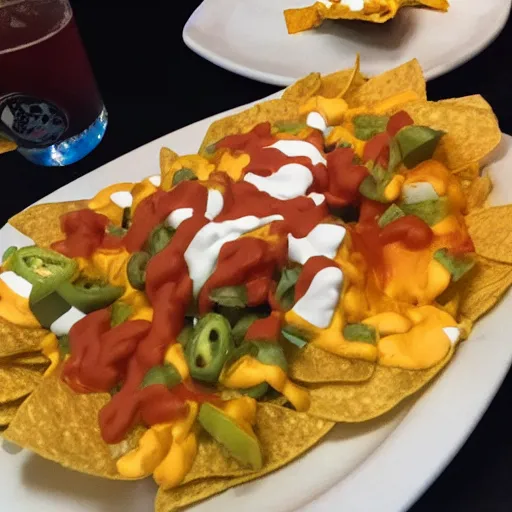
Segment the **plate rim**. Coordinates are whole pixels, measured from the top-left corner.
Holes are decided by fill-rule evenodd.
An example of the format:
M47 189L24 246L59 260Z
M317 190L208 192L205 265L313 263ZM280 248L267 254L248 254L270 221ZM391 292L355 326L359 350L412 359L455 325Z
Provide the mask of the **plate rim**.
M182 33L182 39L186 46L196 54L217 66L244 77L267 84L287 87L302 77L293 77L266 72L238 64L230 59L225 57L202 45L191 36L191 30L195 17L200 16L202 11L209 4L213 4L214 0L203 0L190 16L184 26ZM462 56L445 61L424 72L427 82L456 69L472 59L492 44L503 30L509 18L512 8L512 0L505 0L503 10L494 30L485 36L483 40L473 45L469 51Z

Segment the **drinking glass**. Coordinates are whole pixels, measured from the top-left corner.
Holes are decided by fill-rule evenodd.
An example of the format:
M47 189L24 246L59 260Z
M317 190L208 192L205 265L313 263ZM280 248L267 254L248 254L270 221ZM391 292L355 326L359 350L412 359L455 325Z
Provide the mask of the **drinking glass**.
M0 134L16 142L19 152L32 163L48 166L64 166L77 161L93 150L101 142L107 126L107 114L76 26L69 0L0 0Z

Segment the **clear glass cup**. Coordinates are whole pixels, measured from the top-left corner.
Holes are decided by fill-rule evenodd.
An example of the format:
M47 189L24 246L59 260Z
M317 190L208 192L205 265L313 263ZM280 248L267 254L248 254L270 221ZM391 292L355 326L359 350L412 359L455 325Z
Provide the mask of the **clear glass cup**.
M107 126L107 114L74 20L72 10L68 0L0 0L0 133L16 142L20 153L26 158L36 164L48 166L63 166L73 163L87 155L101 142Z

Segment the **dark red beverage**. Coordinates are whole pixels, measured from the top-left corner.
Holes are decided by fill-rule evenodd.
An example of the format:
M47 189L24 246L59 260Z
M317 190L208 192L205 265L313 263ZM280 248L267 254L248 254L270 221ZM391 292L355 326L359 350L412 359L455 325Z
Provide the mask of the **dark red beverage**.
M0 0L0 130L15 140L23 148L44 148L78 135L91 126L103 112L104 106L67 0L35 0L9 1Z

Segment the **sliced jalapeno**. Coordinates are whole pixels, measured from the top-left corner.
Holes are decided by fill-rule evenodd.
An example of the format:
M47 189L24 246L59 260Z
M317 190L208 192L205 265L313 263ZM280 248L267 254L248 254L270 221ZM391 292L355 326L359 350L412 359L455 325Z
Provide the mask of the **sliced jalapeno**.
M120 301L112 303L111 316L111 326L114 327L121 324L125 322L133 312L132 307L128 304L124 302L118 302Z
M210 313L201 319L195 327L192 337L188 342L185 350L191 376L195 379L207 382L217 382L222 369L226 361L233 349L233 344L231 332L231 328L228 321L220 315L214 313Z
M177 338L177 340L183 347L187 347L186 346L190 340L194 332L194 327L190 325L186 325L181 331Z
M281 276L276 289L275 296L283 309L288 310L292 308L295 302L295 286L302 270L301 266L291 268L287 268L283 269Z
M343 331L343 335L346 340L351 341L357 341L366 343L375 344L377 340L376 330L371 326L359 323L354 324L348 324L344 327Z
M162 224L155 227L151 233L148 240L148 251L152 257L165 248L171 240L173 236L175 231L171 228L166 227L166 226Z
M248 301L247 294L247 290L245 286L225 286L227 287L222 287L211 290L209 297L212 301L219 305L234 308L243 308L247 306Z
M12 256L16 253L17 249L17 247L15 246L9 246L4 252L2 258L2 263L4 263Z
M261 398L265 395L266 395L269 390L269 385L265 382L261 382L263 383L257 385L250 388L242 389L239 390L240 393L248 396L252 398L257 399Z
M295 345L299 348L303 348L307 344L309 340L309 336L304 331L294 327L295 326L287 325L281 331L282 336L291 343Z
M235 347L240 346L245 337L246 334L250 327L255 321L259 319L258 315L254 314L249 314L242 317L235 325L232 330L232 334L233 340Z
M173 387L181 382L181 376L175 366L169 363L164 363L166 364L153 367L146 373L141 384L141 389L156 384L161 384L169 388Z
M145 252L137 252L132 254L129 261L128 260L127 271L128 279L133 288L140 290L145 290L146 267L150 259L150 255Z
M276 343L273 343L261 341L252 341L251 343L256 347L258 351L256 357L257 360L263 364L267 365L278 366L285 372L289 371L288 370L288 366L286 358L284 354L282 347Z
M127 232L127 229L114 225L108 225L106 229L107 233L113 236L120 237L124 237Z

